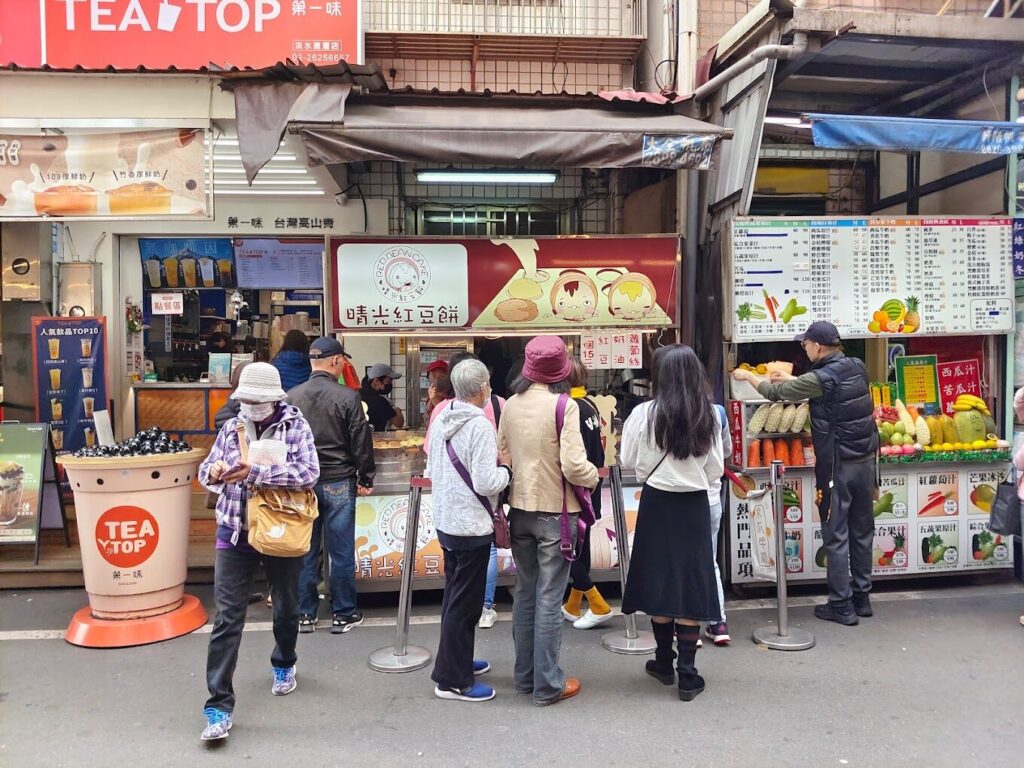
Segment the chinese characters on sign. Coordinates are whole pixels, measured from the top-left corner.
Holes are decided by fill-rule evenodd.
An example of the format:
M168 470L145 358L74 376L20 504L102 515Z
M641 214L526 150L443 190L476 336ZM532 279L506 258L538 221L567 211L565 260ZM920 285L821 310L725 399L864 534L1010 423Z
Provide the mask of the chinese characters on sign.
M286 217L277 217L271 221L259 216L251 216L247 218L242 218L238 216L228 216L226 225L230 229L238 229L241 225L255 229L294 230L333 230L336 220L332 217Z
M1014 278L1019 279L1024 278L1024 218L1018 218L1013 219L1012 240L1013 266ZM1024 166L1024 160L1018 160L1018 167Z
M955 414L953 408L958 395L967 394L981 397L980 364L978 360L963 360L939 364L938 369L938 380L943 412L951 416Z
M1013 326L1012 223L1010 219L846 218L810 219L778 218L770 219L737 219L732 223L730 251L733 301L732 338L733 342L789 340L813 318L832 320L843 338L865 338L882 335L940 335L1009 332Z
M918 405L939 404L936 373L937 356L933 355L899 356L895 361L897 390L898 397L907 404Z
M581 361L590 370L607 369L642 368L642 333L635 331L621 332L609 331L596 333L586 332L581 334Z
M184 311L183 302L183 294L179 292L174 292L170 293L151 293L151 313L154 315L182 315Z
M93 411L107 409L105 318L33 317L32 322L34 363L36 387L36 413L39 420L50 424L54 447L58 455L98 444Z

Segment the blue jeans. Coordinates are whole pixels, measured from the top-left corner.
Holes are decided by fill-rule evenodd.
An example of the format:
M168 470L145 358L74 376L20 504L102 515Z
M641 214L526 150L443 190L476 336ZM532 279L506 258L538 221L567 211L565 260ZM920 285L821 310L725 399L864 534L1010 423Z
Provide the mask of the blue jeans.
M565 686L566 676L559 663L563 618L561 611L561 602L568 581L569 567L560 550L561 538L560 515L512 509L510 514L511 548L517 571L513 610L513 636L516 656L514 670L514 692L520 694L532 693L535 704L549 704L559 698ZM570 515L571 537L575 540L577 515Z
M356 611L355 546L354 541L356 494L356 482L354 478L338 481L317 483L314 490L318 501L319 515L314 522L311 549L304 557L299 582L299 614L316 617L318 607L319 557L321 540L326 556L330 558L330 589L333 614L351 615Z
M486 578L484 602L484 608L493 608L495 600L498 572L497 551L493 542L490 546L490 552Z

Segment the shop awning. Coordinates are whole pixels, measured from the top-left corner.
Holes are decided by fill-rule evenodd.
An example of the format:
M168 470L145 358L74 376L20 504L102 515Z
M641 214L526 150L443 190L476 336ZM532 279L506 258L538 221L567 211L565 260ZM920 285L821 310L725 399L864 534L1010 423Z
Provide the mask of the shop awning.
M894 151L925 151L1004 155L1024 152L1024 124L1008 122L997 122L870 116L810 114L806 116L812 123L812 133L815 146L836 149L868 149Z
M675 114L670 105L629 109L595 97L571 99L536 96L512 98L433 99L434 103L402 103L397 97L347 101L342 125L301 124L300 131L312 164L328 165L358 161L390 161L440 164L474 164L495 167L644 167L706 170L712 167L717 143L731 134L727 129Z

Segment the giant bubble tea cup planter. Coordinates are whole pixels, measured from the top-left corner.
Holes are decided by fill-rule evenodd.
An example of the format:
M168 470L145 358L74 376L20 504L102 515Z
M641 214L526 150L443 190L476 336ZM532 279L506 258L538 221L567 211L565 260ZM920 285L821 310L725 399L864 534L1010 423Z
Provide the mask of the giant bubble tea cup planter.
M90 605L76 612L64 637L70 644L99 648L127 647L154 643L190 633L204 624L208 615L197 597L185 594L192 484L206 451L168 442L161 433L152 450L159 452L143 454L124 443L109 449L96 449L59 457L73 491L85 583Z

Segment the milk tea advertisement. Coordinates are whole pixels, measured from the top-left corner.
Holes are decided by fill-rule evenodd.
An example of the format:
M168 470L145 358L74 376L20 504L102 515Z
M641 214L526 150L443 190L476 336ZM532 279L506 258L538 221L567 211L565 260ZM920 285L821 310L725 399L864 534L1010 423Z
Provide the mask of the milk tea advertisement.
M31 135L0 134L0 219L33 219L43 217L55 219L102 218L208 218L210 213L204 156L205 132L199 129L168 130L35 136Z
M40 504L42 495L43 465L46 447L46 426L42 424L1 424L0 429L0 543L35 543L39 525Z
M575 237L448 240L443 238L335 239L331 242L330 272L335 294L333 317L336 330L384 331L398 329L476 329L499 332L516 329L569 331L587 328L665 328L677 324L678 238L672 237Z

